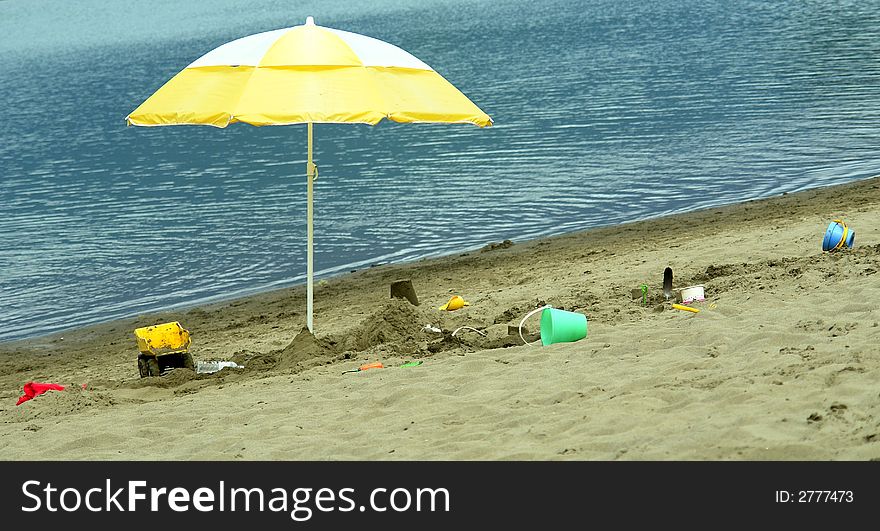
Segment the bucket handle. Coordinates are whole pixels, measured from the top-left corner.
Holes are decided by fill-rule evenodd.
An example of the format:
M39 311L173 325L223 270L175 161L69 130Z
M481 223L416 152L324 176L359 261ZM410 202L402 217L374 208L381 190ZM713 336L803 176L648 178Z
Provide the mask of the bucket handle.
M843 228L843 233L839 242L835 246L832 250L843 248L844 247L848 232L848 228L845 222L839 219L835 219L833 222L841 224Z
M546 305L535 309L531 311L523 317L519 324L519 335L524 344L532 346L532 345L540 340L536 340L530 343L525 340L522 333L522 327L525 321L532 315L538 312L548 308L552 308L552 305Z

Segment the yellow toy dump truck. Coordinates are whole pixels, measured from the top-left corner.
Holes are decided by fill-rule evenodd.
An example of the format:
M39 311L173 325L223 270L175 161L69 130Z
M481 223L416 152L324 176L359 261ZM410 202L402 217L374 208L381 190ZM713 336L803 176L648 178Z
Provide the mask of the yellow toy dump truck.
M138 368L140 377L159 376L169 368L186 368L194 370L193 356L187 351L191 343L190 333L176 321L152 326L139 328L134 331L140 353L138 357Z

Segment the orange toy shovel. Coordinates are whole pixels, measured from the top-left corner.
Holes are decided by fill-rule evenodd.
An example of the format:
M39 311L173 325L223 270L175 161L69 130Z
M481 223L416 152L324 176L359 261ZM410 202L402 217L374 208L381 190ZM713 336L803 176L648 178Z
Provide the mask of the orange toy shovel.
M367 370L372 369L381 369L385 366L380 362L371 363L365 364L356 369L344 371L342 374L354 372L358 372Z

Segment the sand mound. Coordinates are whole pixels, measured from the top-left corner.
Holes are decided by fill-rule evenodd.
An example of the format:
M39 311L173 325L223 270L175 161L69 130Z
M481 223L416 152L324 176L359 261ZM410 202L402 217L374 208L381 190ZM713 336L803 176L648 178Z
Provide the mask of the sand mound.
M63 416L79 413L85 410L113 406L116 402L111 396L105 393L85 390L76 385L66 385L64 391L49 391L19 405L10 410L7 419L11 422L26 422L40 418Z
M466 343L461 338L452 336L448 333L445 333L442 338L429 343L428 342L427 349L432 354L465 347Z
M370 315L345 338L345 345L361 352L381 345L401 353L414 353L422 349L422 344L427 338L424 328L425 324L431 320L407 301L400 299L390 299Z
M278 362L278 358L275 354L269 353L266 354L244 350L240 350L233 355L230 360L244 367L244 372L247 373L270 370L275 367Z
M286 348L275 353L277 361L274 368L283 370L290 369L300 370L329 362L333 360L336 354L335 342L329 339L317 339L307 328L303 328Z

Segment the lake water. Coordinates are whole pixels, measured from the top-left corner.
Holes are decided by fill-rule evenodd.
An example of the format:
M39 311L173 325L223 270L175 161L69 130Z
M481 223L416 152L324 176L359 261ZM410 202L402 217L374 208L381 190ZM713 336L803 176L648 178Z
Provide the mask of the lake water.
M189 62L222 43L252 33L300 24L311 14L318 24L373 36L401 46L432 66L495 119L496 126L402 124L314 126L320 178L316 184L315 267L321 277L384 262L412 260L480 247L491 241L525 239L668 214L880 175L880 3L868 1L714 2L690 1L403 1L177 1L4 0L0 10L0 339L20 338L173 306L203 302L303 282L305 271L305 125L256 128L241 123L222 130L207 127L125 128L124 117Z

